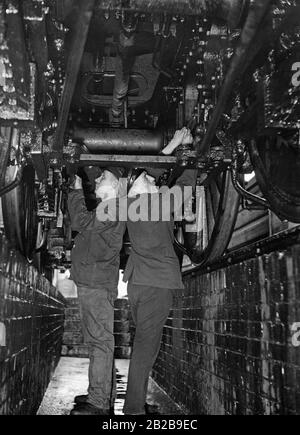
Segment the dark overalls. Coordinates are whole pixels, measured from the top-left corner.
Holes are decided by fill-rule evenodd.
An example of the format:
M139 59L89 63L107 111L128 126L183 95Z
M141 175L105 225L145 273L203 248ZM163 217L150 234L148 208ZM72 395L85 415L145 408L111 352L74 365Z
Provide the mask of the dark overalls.
M127 393L124 408L124 414L144 414L149 375L159 352L163 328L172 306L174 290L183 288L180 264L173 247L174 239L174 223L172 217L167 221L162 221L160 217L156 222L150 221L145 222L141 221L135 222L131 221L129 212L127 225L132 249L124 275L124 281L128 283L128 293L133 319L136 325L136 331L129 370ZM189 170L184 173L177 183L181 186L195 186L197 172ZM149 203L149 211L153 203L163 205L165 199L162 193L138 195L145 198ZM128 201L132 204L135 199ZM155 195L159 197L154 199Z
M109 409L113 404L114 338L113 332L114 316L114 302L117 296L117 291L119 275L119 256L122 245L125 224L115 221L100 222L96 218L96 211L89 212L86 207L83 190L72 190L68 198L68 206L73 230L78 232L72 252L72 260L71 277L77 285L84 338L89 348L89 377L88 402L98 408Z

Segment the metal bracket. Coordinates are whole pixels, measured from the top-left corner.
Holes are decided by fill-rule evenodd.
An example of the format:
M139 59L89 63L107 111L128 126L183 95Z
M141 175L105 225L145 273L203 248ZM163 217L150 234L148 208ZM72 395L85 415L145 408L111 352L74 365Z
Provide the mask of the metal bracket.
M237 160L238 159L234 159L231 168L231 172L232 182L235 188L240 195L245 199L252 203L256 204L261 207L266 208L270 208L270 206L268 202L265 198L260 197L248 191L240 184L238 174L237 165L238 167Z

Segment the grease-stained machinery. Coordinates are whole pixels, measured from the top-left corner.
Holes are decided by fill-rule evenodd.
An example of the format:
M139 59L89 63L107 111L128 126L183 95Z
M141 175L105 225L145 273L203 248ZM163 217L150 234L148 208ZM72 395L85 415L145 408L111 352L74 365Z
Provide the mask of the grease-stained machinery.
M1 159L0 183L5 231L11 243L40 265L63 265L68 261L72 238L66 205L66 186L71 173L80 170L84 178L88 206L94 207L92 191L95 168L114 164L128 167L158 166L166 168L162 182L171 184L185 167L198 168L198 194L205 205L194 233L184 233L181 247L195 264L204 264L223 254L227 247L233 230L241 196L251 204L271 208L279 217L300 223L300 6L296 0L15 0L3 0L0 5L0 153ZM193 148L183 147L172 157L159 156L159 151L177 129L185 125L192 129L195 139ZM256 197L243 187L243 174L254 171L264 197Z

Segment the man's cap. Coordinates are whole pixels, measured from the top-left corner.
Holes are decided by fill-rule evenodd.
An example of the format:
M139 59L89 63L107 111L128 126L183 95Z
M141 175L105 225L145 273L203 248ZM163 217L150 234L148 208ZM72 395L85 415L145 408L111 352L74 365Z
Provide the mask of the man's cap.
M91 183L93 182L102 175L103 171L103 169L97 166L87 166L89 167L85 167L84 170L88 178Z
M113 166L114 167L110 167L104 168L113 174L117 179L119 179L123 177L125 173L125 169L121 167Z
M118 179L122 178L124 176L125 170L124 168L118 167L107 167L105 168L97 166L89 166L84 168L85 171L90 181L92 182L94 181L101 176L104 170L108 170L110 172Z
M147 173L147 174L153 177L158 181L159 177L163 174L165 170L162 168L153 168L147 167L144 169Z
M133 175L135 180L144 172L156 179L157 182L159 178L163 173L164 171L164 169L160 168L155 168L145 167L143 168L133 169L132 172L132 177Z
M156 183L165 170L161 168L152 168L146 167L144 168L139 168L133 169L129 172L128 179L128 191L130 190L134 183L139 177L142 173L146 172L146 173L156 179Z

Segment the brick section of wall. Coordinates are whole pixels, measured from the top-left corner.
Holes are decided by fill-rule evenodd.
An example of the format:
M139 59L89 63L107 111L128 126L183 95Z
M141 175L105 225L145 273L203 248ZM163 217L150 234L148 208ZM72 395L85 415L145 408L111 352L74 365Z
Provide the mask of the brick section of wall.
M114 320L114 326L115 348L115 358L129 359L131 354L132 338L131 328L132 322L129 303L127 299L118 299L115 301Z
M61 349L64 318L64 299L51 285L49 281L39 274L20 254L9 249L3 234L0 234L0 324L4 325L6 336L0 348L0 415L24 415L35 414L39 406L59 358Z
M88 358L88 350L87 346L83 343L83 336L81 326L80 311L79 309L78 298L67 298L67 305L65 311L65 319L62 352L62 356L79 357L84 358Z
M63 339L62 356L82 357L88 357L88 351L87 347L84 343L81 326L78 298L68 298L67 303L64 334ZM127 299L117 299L115 302L114 317L115 358L130 358L131 352L132 337L131 332L131 320L129 304Z
M285 251L263 256L208 274L194 276L190 275L185 278L185 290L176 294L173 308L164 331L161 349L152 376L169 394L178 403L194 414L243 414L300 414L300 246L295 246Z

